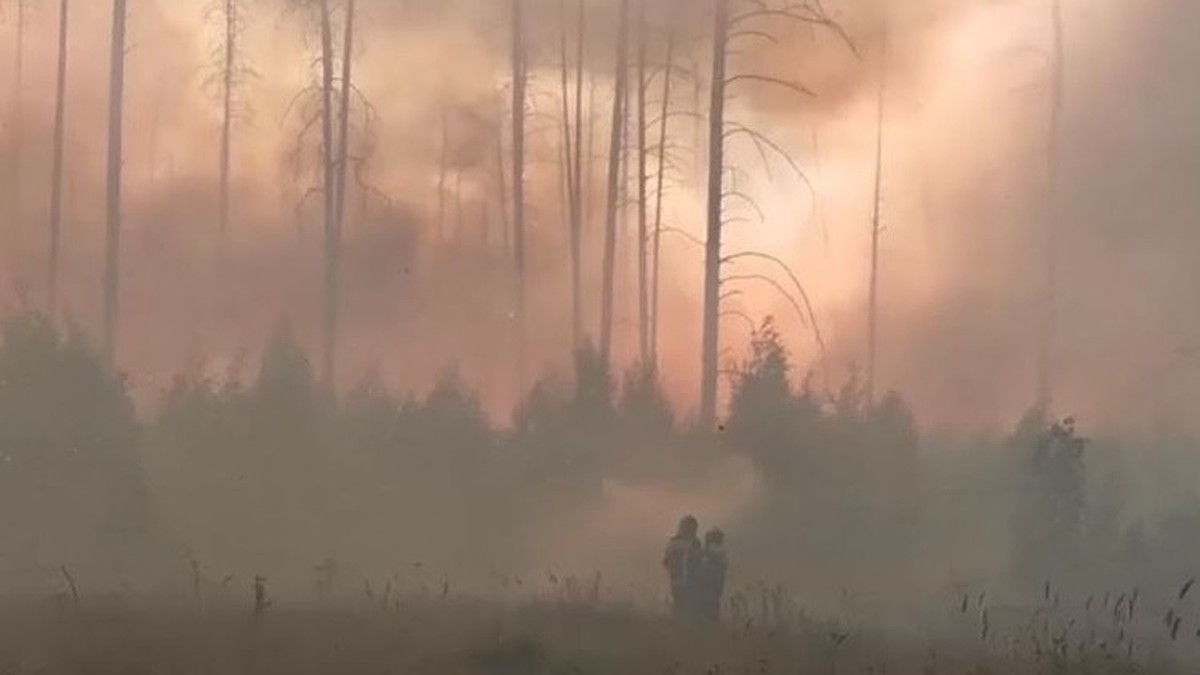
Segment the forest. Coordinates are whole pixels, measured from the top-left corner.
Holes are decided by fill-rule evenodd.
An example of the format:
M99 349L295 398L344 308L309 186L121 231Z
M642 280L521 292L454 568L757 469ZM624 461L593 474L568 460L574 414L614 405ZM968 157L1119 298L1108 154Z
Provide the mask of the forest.
M1194 584L1200 552L1200 428L1195 427L1196 233L1200 98L1188 80L1200 54L1183 28L1200 10L1126 2L1100 9L1073 0L236 0L3 0L0 46L13 49L0 139L0 665L14 672L381 670L400 672L1172 672L1200 654ZM661 548L684 513L726 530L732 563L721 627L670 622Z

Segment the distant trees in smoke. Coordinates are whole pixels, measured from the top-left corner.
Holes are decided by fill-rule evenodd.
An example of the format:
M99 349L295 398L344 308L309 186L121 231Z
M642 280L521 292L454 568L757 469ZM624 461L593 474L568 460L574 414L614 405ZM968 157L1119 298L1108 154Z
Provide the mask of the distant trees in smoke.
M594 340L606 359L625 358L618 348L626 326L635 346L627 359L658 368L663 294L663 234L676 229L663 202L674 174L705 173L707 197L703 237L705 268L699 414L711 424L716 420L721 387L722 319L739 283L764 283L785 294L817 331L810 302L780 274L781 258L760 274L730 274L737 252L727 251L723 231L743 207L757 213L754 198L738 189L727 153L733 143L744 140L752 151L800 170L781 145L725 114L731 91L744 86L785 88L801 96L810 93L803 85L763 72L742 72L742 62L728 58L733 47L777 40L785 23L812 26L853 42L820 3L765 3L723 0L704 10L680 1L513 0L491 5L490 18L502 17L511 33L504 52L510 62L490 76L507 101L488 113L487 160L472 168L487 186L479 211L483 221L498 215L503 235L482 246L511 267L510 290L491 292L494 304L511 304L511 337L504 346L522 372L536 310L530 285L537 257L552 257L541 234L559 226L565 232L563 300L569 300L569 327L552 333L571 336L557 352L565 355ZM365 183L363 168L371 151L372 108L355 86L361 41L355 0L288 0L304 30L316 37L313 84L297 100L297 175L300 215L310 199L320 198L322 272L320 326L324 344L317 368L328 385L339 383L337 359L343 341L346 224L356 216L351 191L391 199ZM256 95L245 53L248 8L239 0L213 0L202 7L215 32L208 82L220 104L220 142L214 153L217 169L216 231L227 231L232 215L238 121ZM121 316L125 90L128 0L113 0L109 78L108 152L100 342L105 353L116 355ZM57 313L63 260L64 167L70 93L66 88L69 0L60 0L59 51L51 183L47 308ZM1052 118L1049 155L1052 193L1062 114L1063 43L1061 10L1055 2ZM562 213L532 201L535 164L553 153L565 186ZM1049 250L1046 310L1039 340L1039 398L1047 406L1053 336L1053 250ZM438 198L444 202L448 188L446 149L455 144L456 125L446 121L440 131L443 137ZM21 73L25 2L16 2L15 69ZM698 128L708 124L707 138L690 138L671 121L690 114ZM546 135L536 128L545 115L557 116L561 134ZM694 171L683 171L676 152L686 146L695 153ZM463 170L455 169L455 210L461 220ZM874 328L867 358L867 389L874 388ZM682 90L690 89L694 111L675 110ZM543 92L557 87L559 99L546 107ZM632 270L628 292L622 283L623 267ZM444 108L473 105L448 97ZM604 223L599 233L589 231L592 219ZM597 165L608 167L599 181L593 175ZM20 75L13 106L21 106ZM1054 248L1052 222L1048 249Z
M837 605L839 587L865 598L929 599L952 580L928 561L967 558L976 546L1009 553L982 570L989 588L1036 597L1048 583L1060 593L1083 593L1104 585L1138 583L1147 595L1171 590L1193 552L1182 534L1198 516L1184 504L1162 520L1137 523L1091 463L1089 446L1068 421L1055 424L1031 413L1008 439L993 439L984 446L933 452L902 399L891 393L872 406L855 377L835 392L817 390L809 377L796 383L793 362L770 320L758 327L751 349L732 374L732 405L721 432L709 435L675 414L651 369L634 369L618 379L596 349L581 349L569 378L547 373L533 385L507 425L488 421L476 394L451 371L424 396L400 396L369 377L340 398L330 393L289 330L282 328L266 347L258 371L246 379L185 372L173 379L155 413L138 419L125 387L77 330L65 334L36 314L9 319L0 342L0 535L8 551L0 566L10 584L30 585L64 564L89 587L179 581L189 555L214 573L262 574L301 588L310 583L310 567L328 559L378 569L398 569L416 560L448 578L480 580L491 570L520 570L546 565L543 533L576 521L604 502L606 481L662 484L728 469L730 458L741 458L755 470L762 494L732 523L743 577L784 581L815 607Z
M783 20L832 25L816 7L790 7L776 11L724 0L718 23L701 25L710 13L685 7L686 3L623 0L614 7L587 0L512 0L496 7L510 27L507 73L495 73L498 88L507 87L507 106L499 106L497 124L482 135L494 137L495 158L478 167L477 180L497 186L503 250L513 269L510 294L514 380L522 383L531 312L530 264L549 224L564 226L570 312L568 353L595 341L602 356L611 362L622 323L637 333L632 361L657 370L663 296L663 233L686 230L671 224L664 203L673 178L684 174L679 151L693 142L674 130L672 120L685 114L717 121L704 154L710 162L709 193L720 224L731 218L730 198L747 198L726 184L723 152L726 142L743 135L759 150L780 150L762 135L724 119L725 87L753 82L789 85L766 75L725 73L727 42L770 37L770 21ZM349 198L353 182L368 196L388 197L367 184L362 173L372 146L373 108L355 85L358 8L353 0L290 0L285 3L314 48L312 83L298 93L285 119L296 126L296 148L289 154L298 192L296 210L302 221L311 202L319 202L322 269L320 327L323 345L317 369L329 387L339 383L337 364L344 311L345 225L356 213ZM205 85L219 102L219 143L215 149L215 234L223 241L232 220L238 125L252 107L254 71L245 56L250 9L240 0L210 0L199 14L214 30ZM121 311L126 57L128 53L128 0L114 0L112 7L105 243L101 343L106 354L117 355ZM59 77L53 158L48 282L51 314L57 310L62 259L63 167L66 163L68 2L61 2ZM710 230L707 275L718 293L706 292L703 417L714 418L718 370L721 269L728 265L717 233ZM563 208L556 219L544 204L530 204L534 166L553 146L563 182ZM461 103L450 96L439 100L442 112L438 200L439 221L446 221L449 153L462 130L451 113ZM714 91L711 111L678 111L674 100L688 79L697 100L706 87ZM542 95L556 87L560 133L548 137L537 127L547 111ZM724 78L714 86L710 75L681 67L710 51ZM455 167L455 217L463 219L462 168ZM622 270L633 269L630 298L623 298ZM603 231L590 237L587 225L603 210ZM608 164L601 181L594 181L596 164ZM483 196L480 217L490 218L488 196ZM589 270L596 270L600 288L591 290ZM556 4L558 21L540 10ZM594 290L600 306L588 308Z

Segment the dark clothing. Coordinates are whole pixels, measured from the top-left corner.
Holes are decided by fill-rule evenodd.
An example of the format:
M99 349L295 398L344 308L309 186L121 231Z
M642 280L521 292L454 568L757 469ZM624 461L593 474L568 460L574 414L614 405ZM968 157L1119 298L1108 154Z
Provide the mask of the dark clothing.
M700 552L695 577L698 606L699 613L706 618L719 621L728 563L724 549L718 546L706 546Z
M673 615L684 616L696 614L699 608L696 577L702 551L701 545L698 539L694 537L677 536L668 541L662 565L667 569L670 581Z

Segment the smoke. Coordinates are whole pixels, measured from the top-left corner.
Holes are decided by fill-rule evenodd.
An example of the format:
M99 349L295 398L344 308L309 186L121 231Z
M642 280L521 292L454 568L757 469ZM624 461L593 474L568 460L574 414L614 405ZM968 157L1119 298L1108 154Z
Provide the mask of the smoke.
M752 24L775 38L739 43L731 67L803 86L811 95L761 82L735 90L729 117L769 136L798 166L741 138L730 142L731 184L757 203L732 205L726 252L768 251L792 267L814 302L830 353L822 364L810 325L773 286L748 280L731 287L723 338L726 359L736 360L747 346L751 322L773 314L799 366L836 388L862 366L879 94L884 97L880 381L910 402L922 427L957 433L1003 433L1032 402L1046 238L1052 212L1062 241L1054 360L1056 414L1079 416L1082 429L1132 436L1149 430L1197 431L1189 403L1200 393L1195 357L1200 321L1191 292L1199 283L1200 103L1189 81L1200 56L1189 30L1200 18L1192 3L1091 3L1063 0L1066 32L1065 93L1058 193L1049 193L1050 3L1046 0L878 0L828 3L838 30L771 19ZM339 385L346 391L374 377L403 392L427 390L453 369L476 389L494 420L504 425L535 376L570 369L570 295L558 139L559 1L530 0L528 369L517 376L508 181L510 40L506 1L360 0L350 217L346 227ZM132 2L119 360L147 412L180 370L248 381L267 337L285 322L313 354L320 341L322 263L315 134L307 132L315 72L312 15L271 3L248 4L244 59L258 74L244 82L234 136L233 220L226 239L217 234L219 104L204 87L220 26L204 24L201 2ZM744 461L695 460L705 474L644 485L611 478L587 504L547 515L528 556L582 569L600 560L628 578L646 579L646 558L684 504L709 522L735 522L763 499L762 477ZM98 334L103 252L108 3L73 3L63 304L72 322ZM1 106L0 158L21 144L21 167L0 159L0 185L16 185L19 202L0 188L3 297L12 305L44 303L56 15L43 3L28 22L19 138L10 113ZM702 253L689 238L703 233L705 136L703 87L682 71L673 101L672 140L678 150L665 211L662 376L679 411L693 408L698 382ZM598 333L601 233L616 1L589 1L586 88L589 157L584 282L585 326ZM957 492L932 496L955 532L937 543L972 569L998 567L1005 540L962 552L1008 525L990 494L975 495L967 508ZM651 59L660 58L667 27L686 45L680 70L703 74L707 67L708 4L691 0L652 0L647 7ZM634 222L626 213L618 243L617 360L621 369L637 358ZM166 508L186 509L232 560L242 544L219 526L241 514L211 515L208 493L191 503L159 485ZM466 522L483 499L452 501L435 485L400 501L421 517L428 497ZM788 279L768 262L743 260L737 275L771 274L788 290ZM445 544L442 521L414 523L415 539ZM1144 489L1142 511L1153 513L1159 493ZM363 531L395 524L380 510ZM185 468L167 466L182 487L194 479ZM289 536L318 547L301 522ZM0 66L0 89L12 85L12 72ZM962 514L987 513L986 527ZM379 559L392 544L375 542Z
M1046 216L1049 5L1041 2L991 3L972 0L877 1L826 5L846 36L814 26L767 22L779 44L750 42L733 60L736 68L803 84L815 94L805 98L766 85L747 87L734 102L734 116L776 138L802 165L813 191L773 160L769 178L754 148L734 148L733 159L768 220L732 228L729 247L776 252L799 270L828 333L835 381L863 359L862 333L875 131L874 110L887 35L881 378L910 397L929 424L1006 425L1030 402L1042 240ZM201 85L217 31L194 3L144 2L134 8L131 44L121 362L150 398L165 377L191 361L230 368L255 352L273 325L288 319L315 345L320 289L319 220L313 206L296 206L315 183L291 162L313 152L297 139L307 111L292 101L313 79L311 17L266 3L250 8L244 55L259 75L244 84L248 113L235 127L235 216L223 263L215 233L218 107ZM508 30L504 3L461 2L362 2L357 84L363 95L355 146L364 159L349 225L343 369L347 386L373 367L403 388L420 389L457 363L501 417L518 395L509 358L496 358L497 337L512 333L496 151L506 138ZM1193 281L1192 237L1195 136L1186 122L1199 105L1182 84L1195 55L1178 29L1196 11L1182 4L1095 7L1067 1L1067 90L1060 201L1065 239L1056 362L1060 409L1118 425L1169 414L1150 402L1158 386L1192 392L1196 379L1172 356L1192 342L1198 324L1185 299ZM569 333L556 119L559 2L531 2L531 351L545 355L538 367L566 364ZM108 14L103 2L77 6L71 53L66 304L76 322L98 324ZM21 214L5 232L10 297L42 294L49 136L55 16L40 7L29 24L22 114ZM663 372L681 405L691 406L698 352L699 253L683 239L668 237ZM603 164L614 2L589 3L589 94L596 101L595 162ZM811 336L770 288L749 287L737 300L750 316L779 315L801 363L816 363ZM654 27L671 24L694 43L708 28L704 4L658 0L646 10ZM631 239L622 234L617 351L624 362L634 357ZM669 224L698 234L702 194L695 169L684 169L668 205ZM591 263L585 274L588 325L596 327L599 269ZM594 252L603 170L595 170L587 237ZM450 136L445 197L437 199L443 122ZM734 354L744 342L744 328L731 321L724 342ZM703 133L684 119L674 132L687 145ZM698 93L685 80L676 105L690 109ZM687 65L704 70L707 58L700 46Z

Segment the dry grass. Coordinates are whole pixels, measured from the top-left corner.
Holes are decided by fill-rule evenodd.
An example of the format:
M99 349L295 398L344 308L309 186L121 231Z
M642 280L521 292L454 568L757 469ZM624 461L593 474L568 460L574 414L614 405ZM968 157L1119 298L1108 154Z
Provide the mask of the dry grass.
M1160 673L1189 672L1079 649L1061 657L1044 654L999 654L979 644L904 640L814 623L783 628L681 626L665 618L616 609L602 610L556 605L509 606L463 601L406 601L391 609L271 607L256 623L253 608L220 610L168 609L85 600L79 607L63 602L11 607L0 614L0 670L6 675L208 675L344 673L353 675L518 673L523 674L611 673L625 675L653 674L784 673Z

